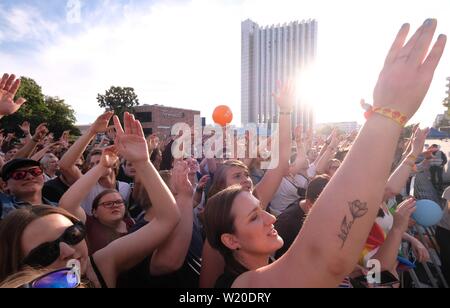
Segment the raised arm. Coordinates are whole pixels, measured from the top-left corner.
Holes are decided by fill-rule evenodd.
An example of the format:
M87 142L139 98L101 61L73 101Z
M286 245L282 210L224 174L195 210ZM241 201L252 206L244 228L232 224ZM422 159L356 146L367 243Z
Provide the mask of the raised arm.
M59 207L63 208L75 216L83 222L86 222L86 215L91 213L85 213L85 210L81 206L83 201L105 172L115 164L118 159L116 151L114 147L109 147L103 151L100 163L83 176L73 184L71 186L67 192L60 198Z
M156 276L168 274L179 270L183 265L192 239L193 221L193 189L191 184L188 179L189 166L185 162L177 162L173 170L172 179L175 197L181 215L181 219L177 226L170 236L154 253L151 261L150 270L151 274Z
M19 88L21 83L20 79L16 79L16 77L13 73L12 75L4 74L0 82L0 119L5 116L11 115L18 111L20 108L26 101L24 98L20 97L14 103L14 98Z
M395 196L400 193L402 189L406 184L409 177L410 176L416 161L419 155L423 153L425 141L427 136L429 132L429 129L422 130L417 127L412 138L412 144L408 153L406 153L405 158L399 166L390 177L388 181L385 189L384 200L385 201Z
M30 123L28 121L24 121L19 127L22 131L24 134L26 142L27 142L32 139L32 136L30 130Z
M39 161L43 158L44 155L50 151L53 151L55 147L59 145L61 143L57 142L55 143L53 143L46 146L41 150L35 153L31 158L32 160Z
M34 150L39 142L41 142L43 139L48 133L49 132L47 128L46 123L41 123L36 129L35 133L31 139L29 139L25 146L20 149L14 156L14 158L28 158Z
M76 161L79 159L97 133L105 132L108 128L108 124L114 112L106 112L98 118L85 134L78 139L69 149L64 155L59 162L60 170L62 174L68 183L71 184L75 183L82 175L81 171L75 166Z
M302 128L303 127L299 126L295 129L295 139L297 152L296 153L296 158L294 162L289 168L289 172L294 175L300 173L307 163L307 159L305 147L305 144L302 139Z
M397 143L402 127L393 120L374 112L362 129L341 167L320 196L307 218L299 235L288 252L279 260L271 265L242 275L235 283L234 287L270 287L276 285L286 287L335 287L354 269L375 220L383 195ZM405 115L408 120L413 116L421 104L429 88L433 75L444 49L446 37L440 36L426 59L437 24L436 20L427 20L404 46L409 30L409 25L403 25L389 53L374 92L374 107L391 108ZM371 162L367 164L367 153L371 154Z
M291 152L291 116L295 100L295 88L289 83L280 88L280 93L275 96L279 109L279 149L272 149L272 152L279 150L279 162L277 167L267 171L259 183L255 187L255 194L261 202L262 209L266 209L268 205L277 191L282 180L288 171Z
M117 276L121 273L131 268L143 260L148 256L167 239L179 222L180 216L175 199L159 174L150 161L146 142L140 122L135 120L133 116L126 112L124 118L125 128L125 132L122 128L119 120L115 115L114 120L117 133L115 145L120 154L128 161L132 162L146 190L153 205L153 209L155 217L150 223L136 232L115 241L103 249L95 253L94 258L109 287L115 287Z
M210 180L210 176L208 175L204 175L199 181L195 191L193 199L194 203L194 208L196 208L201 202L203 197L204 191L205 193L206 186Z
M394 222L393 227L388 234L386 240L375 255L370 259L375 259L380 261L382 270L386 270L390 271L395 272L395 267L397 263L397 258L400 246L405 233L408 228L408 224L411 216L415 210L415 201L412 197L399 205L396 212L394 216Z
M332 135L331 137L331 141L329 145L327 145L325 151L320 156L317 162L316 169L318 174L322 174L325 173L326 169L327 166L330 161L330 160L334 158L339 144L339 139L337 134L337 130L334 130Z

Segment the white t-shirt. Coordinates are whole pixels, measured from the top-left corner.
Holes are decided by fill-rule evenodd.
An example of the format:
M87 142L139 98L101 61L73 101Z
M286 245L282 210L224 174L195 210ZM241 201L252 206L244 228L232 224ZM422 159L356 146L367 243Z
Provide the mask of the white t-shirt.
M450 230L450 214L449 210L450 194L450 187L448 187L444 192L442 198L446 199L448 201L446 206L444 210L444 214L443 218L440 223L439 226L445 229Z
M299 199L300 197L297 192L298 191L297 187L306 189L308 185L308 181L305 177L297 174L294 178L290 177L288 178L284 177L274 197L270 203L270 212L277 217L290 205Z
M46 182L54 179L58 177L57 175L56 175L52 177L48 175L44 172L44 182Z
M393 226L394 222L394 218L392 214L388 211L387 213L383 208L384 216L385 217L377 217L375 221L378 225L382 228L386 235L389 234L389 233Z
M98 182L95 186L89 193L82 203L81 206L85 211L87 215L91 216L92 214L92 204L94 200L99 194L108 189L101 186ZM131 192L131 188L129 184L127 183L118 181L118 190L123 199L126 203L128 203Z

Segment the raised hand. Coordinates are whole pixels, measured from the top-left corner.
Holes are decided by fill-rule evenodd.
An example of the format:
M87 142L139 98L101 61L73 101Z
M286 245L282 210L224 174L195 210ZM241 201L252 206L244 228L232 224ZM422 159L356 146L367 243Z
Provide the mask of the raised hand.
M295 104L295 89L292 82L288 80L288 82L282 85L281 82L278 82L278 89L276 94L273 94L281 112L292 112L293 109Z
M68 146L69 144L70 131L68 130L66 131L64 131L60 138L59 142L65 146Z
M394 215L394 222L393 227L403 233L407 231L408 229L409 222L412 214L413 214L416 209L416 202L414 198L409 198L400 204L397 209L395 214Z
M91 133L94 134L102 133L106 132L109 126L108 127L111 118L114 114L114 113L110 111L111 112L107 112L97 118L95 122L91 125L90 130Z
M194 193L192 185L188 178L188 174L190 169L187 162L182 161L178 161L175 165L172 171L172 180L174 192L175 196L181 196L189 198L192 198Z
M330 137L331 137L330 145L329 143L330 148L335 149L337 148L340 142L340 140L337 129L334 129Z
M4 74L0 82L0 117L2 116L9 115L13 114L19 110L20 108L26 101L24 98L19 98L14 102L14 98L20 86L21 81L18 78L16 81L16 77L14 74L10 76L8 74Z
M207 184L210 179L210 176L208 175L203 176L201 179L200 179L198 183L197 188L203 190L205 189Z
M115 145L120 154L128 161L135 163L149 161L149 154L146 141L144 135L142 127L139 121L135 120L134 116L126 112L124 115L124 123L125 129L123 129L119 119L117 116L114 116L114 122L116 130L116 134Z
M24 121L20 126L19 124L19 127L25 135L26 136L31 135L30 130L30 123L28 121Z
M33 141L38 142L42 141L49 132L49 131L47 128L46 123L41 123L36 129L35 133L33 137Z
M428 19L417 31L405 45L410 26L406 24L402 26L390 50L386 59L385 65L379 77L374 93L374 107L385 107L394 109L402 113L409 119L413 116L421 104L429 88L436 68L439 62L444 50L446 42L446 36L441 34L428 55L428 53L437 25L437 21L433 19Z
M421 129L418 127L415 132L413 137L412 144L412 154L416 156L420 155L424 152L424 148L425 142L430 130L429 128Z
M111 146L107 148L106 148L103 150L101 159L100 163L103 167L107 168L111 168L114 167L118 160L119 159L117 154L118 154L116 149L115 146Z

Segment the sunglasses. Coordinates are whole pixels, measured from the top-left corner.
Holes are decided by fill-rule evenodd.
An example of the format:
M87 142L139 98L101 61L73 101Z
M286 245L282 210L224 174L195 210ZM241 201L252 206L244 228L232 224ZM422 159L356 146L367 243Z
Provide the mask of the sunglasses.
M26 178L28 174L30 174L34 177L37 177L42 175L43 174L43 170L39 167L36 167L25 170L21 170L13 171L8 177L8 179L12 179L11 178L17 181L22 180Z
M45 243L32 250L28 255L23 261L22 263L29 266L34 267L47 267L54 263L60 256L60 243L62 242L67 244L71 246L75 246L85 239L86 235L86 229L83 223L78 222L65 230L61 237L54 241Z
M68 289L77 288L81 283L81 278L73 268L64 268L44 275L39 277L31 282L21 286L20 288L35 289Z
M111 201L100 203L99 206L101 206L105 208L110 209L117 207L119 207L125 204L124 200L117 200L115 201Z

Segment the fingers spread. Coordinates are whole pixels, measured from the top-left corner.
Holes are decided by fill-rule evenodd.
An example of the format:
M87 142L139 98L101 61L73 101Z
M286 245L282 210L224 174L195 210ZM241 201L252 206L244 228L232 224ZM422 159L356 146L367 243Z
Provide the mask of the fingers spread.
M400 51L404 45L406 40L406 38L409 32L410 26L409 24L404 24L399 31L389 52L385 62L385 65L389 64L395 61Z
M423 62L425 57L429 50L437 25L437 21L434 19L429 19L424 23L422 33L417 39L408 59L408 62L419 67Z
M441 58L444 51L447 39L447 37L446 36L441 34L438 38L432 49L429 54L420 68L420 71L430 78L432 77L437 66Z
M118 136L124 134L124 131L119 119L117 116L114 116L113 119L115 128Z
M5 73L2 78L0 82L0 90L3 90L5 86L7 81L9 78L9 74L7 74Z
M20 78L19 80L18 78L13 84L10 89L10 92L14 97L16 93L20 86L21 82Z
M12 75L10 75L6 82L5 87L4 85L4 90L9 92L12 84L13 84L14 81L16 77L13 73Z

